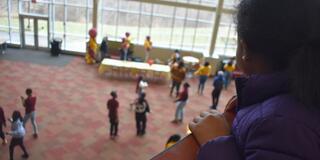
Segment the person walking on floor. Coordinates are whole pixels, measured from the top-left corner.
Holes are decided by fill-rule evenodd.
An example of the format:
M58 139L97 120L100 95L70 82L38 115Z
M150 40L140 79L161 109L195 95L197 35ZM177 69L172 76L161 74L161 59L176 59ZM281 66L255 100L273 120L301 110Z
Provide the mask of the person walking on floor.
M118 132L118 126L119 122L118 115L119 102L117 100L117 93L114 91L113 90L110 94L112 98L108 100L107 104L107 108L109 111L109 115L108 113L110 125L110 136L112 139L116 137Z
M24 145L23 140L25 134L25 130L23 126L23 120L21 115L19 111L14 111L10 120L11 124L12 122L11 131L6 133L7 134L12 136L12 137L9 148L10 156L10 160L14 160L13 159L14 150L15 146L19 145L23 151L24 153L22 156L22 158L28 158L29 156Z
M223 88L224 77L222 76L224 75L223 71L219 71L217 75L214 79L213 81L213 85L214 89L212 91L212 106L209 108L213 109L217 109L217 107L219 100L220 94Z
M174 123L182 123L183 119L183 114L185 105L187 104L188 98L188 88L191 86L187 83L188 82L184 83L183 87L183 91L181 92L180 93L177 99L176 101L175 99L176 105L175 119L171 122Z
M32 90L31 88L27 88L25 94L26 92L27 98L24 98L22 95L21 98L22 102L24 107L25 107L25 115L23 119L23 125L25 128L25 125L30 118L33 128L33 137L36 138L38 137L38 130L36 120L36 113L35 109L36 101L36 97L34 96L32 96Z
M5 135L3 131L3 127L6 127L6 121L4 112L2 107L0 105L0 136L3 142L1 143L4 145L8 144L7 143L7 139L6 141Z
M148 84L144 77L140 75L140 77L139 75L137 80L136 87L136 92L138 95L139 98L140 94L145 92L147 87L148 87Z
M180 88L180 86L182 82L185 78L186 74L186 69L184 68L184 64L181 60L178 64L178 66L173 66L171 69L171 77L172 81L170 93L170 95L171 97L174 89L175 87L176 89L176 97L178 96Z
M202 65L195 73L195 75L199 76L198 94L201 95L203 95L203 91L205 86L206 81L208 78L211 72L211 67L209 62L205 62L203 67Z
M141 93L139 98L134 102L135 108L135 117L136 121L137 135L140 136L144 135L145 133L146 126L147 122L147 117L146 115L148 111L150 114L150 110L149 105L146 99L145 100L146 94L147 93Z

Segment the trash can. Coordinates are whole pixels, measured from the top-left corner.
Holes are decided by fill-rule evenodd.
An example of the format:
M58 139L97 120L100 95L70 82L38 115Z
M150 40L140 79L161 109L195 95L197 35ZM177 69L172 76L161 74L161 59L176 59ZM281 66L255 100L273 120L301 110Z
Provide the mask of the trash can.
M60 38L53 38L52 42L51 43L51 55L54 56L59 56L60 53L61 55L61 49L62 39Z

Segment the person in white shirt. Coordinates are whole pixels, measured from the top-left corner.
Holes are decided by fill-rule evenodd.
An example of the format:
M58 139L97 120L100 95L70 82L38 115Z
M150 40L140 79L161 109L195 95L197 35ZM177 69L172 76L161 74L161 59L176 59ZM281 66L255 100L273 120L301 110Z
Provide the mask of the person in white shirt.
M11 130L10 132L7 132L7 135L11 135L12 137L9 148L10 154L10 160L14 160L13 159L14 150L15 146L19 145L23 151L25 153L21 156L24 158L28 158L29 156L24 145L23 140L23 139L25 135L25 129L23 126L23 119L20 112L16 110L16 111L13 112L12 117L12 118L8 120L12 123Z

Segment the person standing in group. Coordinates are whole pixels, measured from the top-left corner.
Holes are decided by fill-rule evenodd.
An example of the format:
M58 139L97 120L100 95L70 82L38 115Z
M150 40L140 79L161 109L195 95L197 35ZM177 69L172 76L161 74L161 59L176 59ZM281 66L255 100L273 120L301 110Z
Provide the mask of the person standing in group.
M203 95L203 91L205 86L205 83L209 76L211 72L211 67L209 62L205 62L203 67L202 65L195 73L195 75L199 76L198 94L201 95Z
M182 58L179 50L175 50L171 57L171 58L169 62L169 66L174 66L175 64L180 62L181 60L182 62Z
M188 82L184 83L183 87L183 91L181 92L180 93L177 99L176 101L175 99L176 105L175 119L171 122L174 123L182 123L183 121L183 116L184 108L187 103L188 99L188 88L191 86L187 83Z
M31 118L31 122L33 127L33 137L36 138L38 137L38 130L36 120L36 113L35 109L36 101L36 97L34 96L32 96L32 90L31 88L27 88L25 94L26 92L27 98L24 98L22 95L21 98L22 102L24 107L25 107L25 115L23 119L23 125L25 128L25 125L30 118Z
M0 137L1 137L3 141L2 143L3 145L7 144L7 139L6 141L5 135L3 131L3 127L6 127L6 121L4 112L2 107L0 105Z
M118 115L119 102L117 100L117 93L114 91L113 90L110 94L112 98L108 100L107 104L107 108L109 111L109 115L108 113L110 125L110 136L112 139L116 137L118 132L118 126L119 122Z
M9 148L10 156L10 160L14 160L13 159L14 150L15 146L19 145L23 151L25 153L21 156L24 158L28 158L29 156L24 145L23 140L25 134L25 130L23 126L23 120L21 115L19 111L14 111L10 120L11 124L12 122L11 131L6 133L7 134L12 136L12 137Z
M126 50L127 48L126 55L126 60L128 60L133 51L132 38L130 33L128 32L125 33L125 38L124 38L126 45L127 43L127 47Z
M184 64L181 60L178 64L178 66L173 66L171 69L171 77L172 81L170 93L170 95L171 97L174 89L175 87L176 89L176 96L178 96L180 88L180 86L182 82L185 78L186 74L186 69L184 68Z
M224 75L223 71L219 71L217 75L214 79L213 81L213 85L214 89L212 91L212 106L209 108L213 109L217 109L217 107L219 100L220 94L223 88L224 77L222 76Z
M105 58L109 57L108 52L108 37L106 37L108 36L104 37L100 45L100 61L101 61Z
M230 83L232 77L232 73L235 71L235 67L232 60L230 60L226 65L225 63L224 70L224 85L225 89L227 89Z
M122 60L126 60L124 61L128 60L128 56L129 46L130 46L128 42L125 38L122 38L122 41L120 45L121 49L120 47L120 59Z
M126 32L125 35L125 41L130 45L132 40L131 35L129 32Z
M145 43L144 41L145 56L145 62L147 62L150 56L150 52L152 48L152 44L151 37L150 36L146 36Z
M150 110L149 105L146 99L145 100L146 94L147 93L141 93L139 98L134 102L135 108L135 114L136 124L137 132L137 136L141 136L145 134L145 132L147 121L147 117L146 115L148 111L150 114Z

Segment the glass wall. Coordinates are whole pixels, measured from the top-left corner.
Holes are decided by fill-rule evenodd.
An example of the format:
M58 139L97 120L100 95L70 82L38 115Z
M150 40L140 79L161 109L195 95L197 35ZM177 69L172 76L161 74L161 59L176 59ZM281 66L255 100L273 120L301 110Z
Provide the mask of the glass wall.
M222 14L221 20L218 33L214 54L217 55L231 56L235 56L236 53L237 39L236 27L234 21L233 15L227 14Z
M52 9L51 17L52 31L51 30L52 37L58 38L62 38L63 40L62 48L65 50L81 52L85 53L86 49L86 43L88 39L88 31L92 23L92 0L50 0Z
M109 39L119 41L123 38L126 31L131 33L133 42L139 44L143 44L145 37L150 35L154 46L158 47L196 51L203 53L209 49L214 17L215 13L207 11L164 5L139 2L140 1L117 0L102 0L102 6L100 10L100 22L99 31L100 35L109 37ZM199 3L203 1L200 0Z
M7 42L14 44L20 44L20 38L19 23L18 0L2 0L0 4L0 11L1 9L0 16L0 32L1 38L7 40Z
M23 14L45 15L49 16L50 30L50 37L57 37L63 39L62 49L72 51L85 52L86 46L86 42L88 38L87 34L89 26L92 26L92 0L37 0L35 4L30 0L3 0L0 4L0 8L2 12L0 12L0 32L1 38L7 39L9 43L18 44L20 45L19 16L19 11ZM42 31L42 29L46 30L46 22L40 20L39 25L39 38L41 42L41 36L45 37L48 35L42 35L48 33ZM25 29L32 28L32 23L31 25L32 19L24 21L27 24ZM26 35L26 41L28 41L28 35Z
M125 32L131 32L133 43L142 45L146 36L150 35L154 46L157 47L202 52L205 56L209 56L209 51L215 16L214 8L217 4L218 0L172 0L167 2L176 3L185 3L189 5L179 5L147 3L138 1L122 0L100 0L98 11L98 43L104 36L108 36L110 40L120 41ZM93 0L37 0L36 4L28 0L2 0L0 4L0 35L6 39L11 43L20 44L19 25L19 1L21 13L48 15L50 22L50 37L57 37L63 39L62 49L72 51L85 52L86 48L85 44L88 39L88 31L92 25ZM233 16L230 14L223 14L221 20L215 52L216 55L235 55L236 39L235 26L233 22ZM236 4L236 0L225 0L224 8L233 8ZM207 9L200 8L202 6L208 7ZM212 10L208 8L212 6Z

